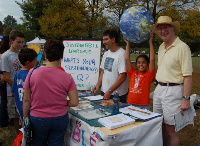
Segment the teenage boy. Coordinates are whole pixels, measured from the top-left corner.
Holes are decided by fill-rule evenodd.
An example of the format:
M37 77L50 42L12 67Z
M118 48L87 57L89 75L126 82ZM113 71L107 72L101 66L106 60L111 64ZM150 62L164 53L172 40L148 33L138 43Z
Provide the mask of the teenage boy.
M23 102L23 85L27 75L30 69L37 65L37 54L35 50L27 48L22 48L24 49L21 49L18 55L19 60L22 65L21 71L20 69L16 74L15 74L13 83L12 88L12 93L14 93L15 101L18 113L19 113L20 119L22 122L23 118L23 108L22 110Z
M12 97L11 89L13 81L14 76L17 71L21 68L18 58L18 54L19 50L23 47L24 41L24 34L20 31L15 30L11 31L9 35L10 43L10 49L5 52L2 56L2 69L4 77L4 79L7 83L7 105L9 120L13 119L14 125L17 133L21 132L19 130L20 127L19 124L19 116L16 110L15 101L13 95Z

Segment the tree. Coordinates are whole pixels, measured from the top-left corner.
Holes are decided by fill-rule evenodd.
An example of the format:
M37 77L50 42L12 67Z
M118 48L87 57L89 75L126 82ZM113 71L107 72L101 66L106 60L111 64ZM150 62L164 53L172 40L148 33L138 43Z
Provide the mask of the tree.
M9 30L13 30L11 29L17 25L17 21L13 16L9 15L8 16L4 18L3 23L3 25L4 29Z
M33 40L35 37L34 31L30 29L27 27L26 28L26 24L22 23L24 24L17 24L15 28L15 30L18 30L23 32L25 36L25 42L27 42Z
M105 9L106 13L109 17L110 21L109 19L109 26L114 27L116 26L119 27L119 21L124 11L125 10L130 7L134 4L135 4L135 2L130 0L106 0L105 2L106 4Z
M35 34L34 33L31 29L27 28L25 24L24 23L22 24L18 24L15 26L11 28L9 28L3 31L3 35L4 35L8 36L11 31L14 30L18 30L24 33L25 37L25 42L32 40L34 37L35 39Z
M21 7L22 11L24 17L22 19L25 25L30 29L34 31L34 35L37 36L44 37L44 36L40 31L41 27L38 21L39 18L44 14L43 10L49 6L52 2L52 0L25 0L21 3L17 2L16 3Z
M107 11L111 13L114 13L116 17L112 17L116 19L117 20L114 21L119 23L121 15L126 8L135 5L139 6L143 6L152 13L152 15L155 21L156 21L159 16L163 15L167 15L172 17L173 21L179 21L181 24L181 30L179 34L179 35L182 39L188 43L195 43L195 42L200 40L199 38L200 34L199 29L200 25L199 24L199 11L200 1L198 0L107 0L108 4L107 8L108 10Z
M200 42L200 12L198 6L200 5L200 1L179 1L179 3L175 2L177 1L172 1L172 4L168 4L156 17L160 16L161 15L168 15L172 17L173 21L179 21L180 23L180 31L178 34L179 37L189 45L193 53L194 52L198 51L197 43L199 46Z
M83 11L86 13L83 13L85 21L86 31L87 29L87 34L89 38L96 37L101 37L102 35L103 28L106 26L107 18L104 14L104 10L106 6L106 4L104 0L85 0L86 4L85 2L86 11Z
M103 26L105 25L106 19L103 15L103 11L104 7L103 4L103 0L87 0L83 1L79 0L58 0L54 1L50 0L27 0L22 3L18 3L22 9L24 16L23 20L30 29L36 30L35 34L39 34L39 36L46 35L49 37L59 37L64 36L69 37L67 36L74 37L94 37L98 35L100 30L102 30ZM52 30L49 33L49 27Z
M3 35L3 25L1 21L0 22L0 35Z
M134 5L146 7L151 12L155 21L160 15L168 15L172 17L174 21L179 21L181 24L181 31L179 35L182 39L188 43L193 43L199 40L199 12L200 0L83 0L85 1L77 0L37 0L27 0L20 4L24 15L24 21L30 29L35 30L35 34L41 36L45 36L57 38L65 36L66 37L96 37L101 35L103 28L108 27L113 27L118 28L119 32L119 21L121 16L126 9ZM187 27L189 26L195 26L193 27Z
M41 33L45 35L46 37L51 38L55 38L59 39L62 37L71 37L69 38L78 37L83 37L85 34L86 33L84 21L84 16L81 12L85 13L84 12L84 4L82 1L74 0L73 1L69 0L64 0L66 1L60 0L55 0L57 1L53 1L51 5L48 8L44 9L44 15L40 17L39 22L39 23L41 27Z

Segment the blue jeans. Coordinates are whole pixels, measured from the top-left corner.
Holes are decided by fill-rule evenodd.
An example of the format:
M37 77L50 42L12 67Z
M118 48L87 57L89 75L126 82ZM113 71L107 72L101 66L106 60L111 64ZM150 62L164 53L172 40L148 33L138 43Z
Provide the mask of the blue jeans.
M7 104L7 95L6 82L2 83L0 83L0 97L1 95L0 100L0 127L4 127L8 126L8 119Z
M63 146L64 144L64 136L67 128L68 122L68 113L63 116L47 118L43 118L30 116L30 118L32 126L32 132L33 140L32 145L35 146Z

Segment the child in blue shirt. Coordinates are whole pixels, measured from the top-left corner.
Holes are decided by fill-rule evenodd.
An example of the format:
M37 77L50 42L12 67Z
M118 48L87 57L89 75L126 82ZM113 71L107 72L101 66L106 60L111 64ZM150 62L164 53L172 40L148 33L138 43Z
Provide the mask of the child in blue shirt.
M17 110L20 116L20 119L23 120L23 108L22 110L23 102L23 85L27 75L30 69L37 65L37 54L35 50L27 48L22 48L24 49L21 49L18 55L19 60L22 65L22 69L17 72L14 77L14 81L12 87L12 93L14 93L15 100L16 104Z

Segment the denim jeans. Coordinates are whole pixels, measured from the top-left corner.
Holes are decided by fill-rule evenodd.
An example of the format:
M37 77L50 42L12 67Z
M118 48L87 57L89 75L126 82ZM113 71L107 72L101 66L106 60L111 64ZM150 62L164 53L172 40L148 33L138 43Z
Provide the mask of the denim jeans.
M0 127L4 127L8 126L8 119L7 104L7 95L6 82L2 83L0 83L0 97L1 95L0 100Z
M64 136L67 128L68 122L68 113L63 116L47 118L43 118L30 116L30 118L32 126L33 131L32 129L33 140L32 145L35 146L63 146L64 144Z

